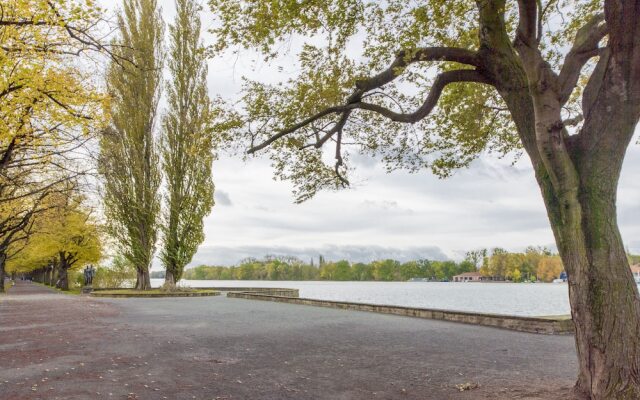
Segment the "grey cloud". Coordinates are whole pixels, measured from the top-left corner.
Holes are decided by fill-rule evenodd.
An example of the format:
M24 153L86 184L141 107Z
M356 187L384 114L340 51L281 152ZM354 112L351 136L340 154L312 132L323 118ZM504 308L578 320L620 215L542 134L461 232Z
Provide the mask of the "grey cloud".
M634 241L630 241L627 245L627 250L633 254L640 254L640 241L638 240L632 240Z
M215 198L216 204L224 206L232 206L232 202L228 193L224 191L216 189L215 194Z
M365 208L384 210L384 211L395 210L400 210L400 206L398 202L394 200L365 200L361 203ZM413 212L409 209L405 209L406 212Z
M378 165L380 161L373 157L368 155L364 155L359 153L355 153L350 156L350 161L352 165L356 167L369 169L373 168Z
M324 246L299 248L283 246L240 246L236 247L222 246L202 246L190 267L204 264L209 265L232 265L247 257L261 258L267 255L279 255L294 256L306 262L312 258L317 262L319 254L329 261L337 261L343 259L355 262L370 262L374 260L392 258L403 262L411 260L421 259L444 260L449 259L438 246L417 246L401 248L374 246L340 245L322 245Z

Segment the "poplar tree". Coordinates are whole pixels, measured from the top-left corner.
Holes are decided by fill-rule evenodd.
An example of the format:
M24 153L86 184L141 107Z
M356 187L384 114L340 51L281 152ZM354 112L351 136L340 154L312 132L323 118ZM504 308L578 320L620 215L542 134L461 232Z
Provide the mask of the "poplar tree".
M164 171L167 189L165 198L166 207L164 212L162 261L166 269L165 282L166 286L171 287L181 278L184 268L190 261L204 239L203 219L210 211L213 205L214 186L212 181L211 172L213 158L211 121L212 109L206 86L207 68L205 50L200 41L201 22L199 14L201 7L193 0L176 0L177 14L174 24L169 28L171 41L170 46L168 65L172 78L168 90L168 111L163 120L162 150Z
M349 184L351 154L364 153L378 158L390 169L430 170L440 177L447 177L457 168L467 166L483 152L526 154L531 162L568 280L579 367L575 394L586 399L640 399L640 294L632 276L617 222L616 207L617 190L624 157L640 118L640 0L475 0L374 1L364 0L294 1L282 0L208 0L217 18L213 31L218 37L215 50L243 47L255 49L271 60L292 36L302 42L297 75L278 85L248 82L244 96L247 142L251 144L250 152L267 151L271 155L278 177L294 181L301 202L323 188L339 188ZM323 156L323 148L331 152L332 162ZM363 44L354 55L355 43Z
M125 0L122 11L118 17L119 35L114 51L118 52L121 59L130 60L124 63L111 63L107 73L107 87L112 100L111 110L112 122L101 138L100 170L103 177L103 198L111 235L116 239L125 258L135 266L137 271L136 289L150 289L149 268L155 251L160 207L159 185L161 181L157 140L154 135L158 103L161 93L162 60L163 56L162 46L164 27L156 0Z

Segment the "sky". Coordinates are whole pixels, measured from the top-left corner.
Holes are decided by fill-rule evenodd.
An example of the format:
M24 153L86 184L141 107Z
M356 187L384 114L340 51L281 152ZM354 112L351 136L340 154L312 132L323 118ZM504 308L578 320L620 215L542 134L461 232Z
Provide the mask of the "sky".
M205 239L190 265L231 265L246 257L260 258L268 254L297 256L306 261L321 254L328 260L346 259L365 262L377 259L392 258L402 261L421 258L438 259L462 259L467 250L500 247L519 252L529 245L556 248L542 200L528 158L524 157L512 165L511 161L484 156L449 179L441 180L425 171L415 174L400 171L389 174L373 158L357 157L357 182L352 188L337 192L323 192L303 204L294 204L291 184L274 180L269 160L258 157L245 162L223 154L213 165L216 204L205 222ZM640 181L635 177L640 165L640 144L631 145L626 157L619 188L618 207L619 224L625 244L631 252L640 252ZM220 95L227 99L238 98L242 76L263 79L281 79L267 67L250 62L242 56L226 56L209 60L208 88L212 96ZM160 0L165 21L173 20L173 0ZM119 2L103 0L103 4L113 10ZM204 11L203 28L207 29L210 16ZM211 36L204 35L205 42L211 43ZM159 263L155 262L154 269L159 269Z

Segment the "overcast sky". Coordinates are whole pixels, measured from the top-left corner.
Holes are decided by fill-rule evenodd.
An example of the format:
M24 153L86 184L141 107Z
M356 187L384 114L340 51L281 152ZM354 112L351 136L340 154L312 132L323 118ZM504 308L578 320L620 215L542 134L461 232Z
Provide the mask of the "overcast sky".
M488 157L481 158L468 169L460 171L450 179L440 180L426 172L415 174L400 172L388 174L372 159L358 158L358 183L351 189L339 192L325 192L301 205L294 204L290 183L274 182L268 160L258 158L246 163L224 156L213 165L216 205L205 223L206 238L191 264L233 264L244 257L261 257L267 254L297 255L304 260L323 254L327 259L361 261L385 258L404 260L422 258L443 259L447 258L460 259L467 249L501 247L518 251L529 245L555 246L540 194L528 159L524 157L515 165ZM618 199L619 222L623 238L630 250L640 253L640 180L636 179L640 163L640 145L632 145L625 160ZM240 56L214 59L209 62L209 89L212 96L219 95L231 100L238 95L242 76L278 79L270 76L269 68L254 64ZM173 0L158 0L162 6L165 21L173 21ZM210 18L203 14L203 27L208 27ZM116 2L103 0L103 4L113 8Z

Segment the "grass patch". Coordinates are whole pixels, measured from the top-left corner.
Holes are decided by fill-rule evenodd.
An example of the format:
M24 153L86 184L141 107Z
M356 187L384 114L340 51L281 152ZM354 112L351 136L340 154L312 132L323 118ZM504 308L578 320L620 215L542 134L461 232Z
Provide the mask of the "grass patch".
M553 320L571 320L573 316L569 315L553 315L551 316L536 316L536 318L539 318Z
M172 291L161 289L142 290L132 289L117 289L113 290L102 290L96 291L102 294L158 294L165 294L172 295L170 294L191 293L209 293L216 292L215 290L199 289L195 289L187 290L183 289L177 290L170 290Z
M81 293L81 288L70 288L67 291L53 287L55 289L59 292L61 293L75 295L80 295Z
M79 287L71 287L67 290L63 290L58 288L54 286L51 286L47 284L39 282L33 281L32 282L33 284L37 284L42 286L45 287L50 288L60 293L74 295L80 295L81 293L81 288Z
M215 296L220 294L219 291L208 289L193 289L181 288L176 290L156 289L147 290L125 289L103 290L99 290L92 292L92 295L98 297L188 297L211 296Z

